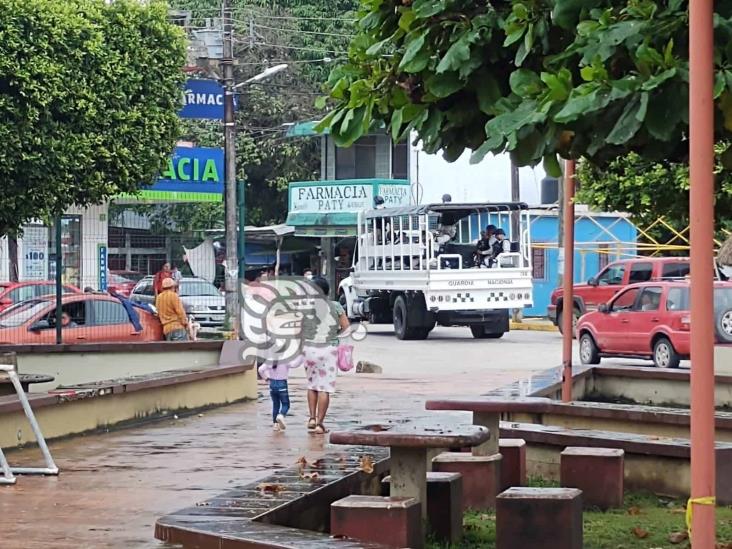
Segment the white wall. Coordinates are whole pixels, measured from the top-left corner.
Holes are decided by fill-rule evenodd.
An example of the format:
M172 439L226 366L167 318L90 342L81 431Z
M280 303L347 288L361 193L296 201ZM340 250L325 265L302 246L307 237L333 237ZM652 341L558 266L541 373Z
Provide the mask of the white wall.
M67 215L82 215L81 232L82 245L81 254L81 278L80 285L82 289L87 286L98 289L99 285L99 273L98 244L108 245L108 205L104 204L83 208L72 208L66 211ZM0 280L5 281L9 280L9 264L7 238L1 238L0 243ZM25 256L22 237L18 242L18 268L21 280L23 279L24 266L23 264Z
M455 163L449 163L439 154L430 155L423 152L419 146L412 146L410 154L410 181L414 185L418 182L421 186L421 203L440 202L443 194L447 193L451 195L454 202L511 201L511 164L509 155L505 154L497 156L487 155L480 164L470 165L471 151L466 151ZM541 165L534 168L519 168L520 199L530 205L540 205L540 181L546 175Z

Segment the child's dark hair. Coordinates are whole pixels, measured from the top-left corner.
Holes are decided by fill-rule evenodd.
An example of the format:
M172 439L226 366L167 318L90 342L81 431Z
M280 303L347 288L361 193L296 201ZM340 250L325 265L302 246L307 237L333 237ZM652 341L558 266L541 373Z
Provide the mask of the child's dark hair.
M330 292L330 287L328 282L325 278L321 276L317 276L312 279L312 281L321 291L325 296L328 296Z

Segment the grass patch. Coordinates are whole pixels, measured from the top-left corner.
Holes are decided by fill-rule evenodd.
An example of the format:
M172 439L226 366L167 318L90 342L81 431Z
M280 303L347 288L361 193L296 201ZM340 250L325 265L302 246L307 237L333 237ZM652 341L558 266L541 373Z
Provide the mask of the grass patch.
M662 498L649 494L627 493L623 508L605 512L589 510L584 512L584 548L589 549L613 549L690 548L689 542L684 537L685 527L684 501ZM496 526L494 513L469 512L464 517L464 538L461 544L451 546L432 542L427 545L428 549L489 549L495 547ZM732 548L732 507L717 507L717 538L722 547ZM532 479L533 486L557 486L537 479Z

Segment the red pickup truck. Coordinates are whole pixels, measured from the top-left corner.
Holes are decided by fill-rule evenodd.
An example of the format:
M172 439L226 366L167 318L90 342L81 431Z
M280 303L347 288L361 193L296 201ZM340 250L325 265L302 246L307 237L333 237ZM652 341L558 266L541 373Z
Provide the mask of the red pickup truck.
M574 284L574 326L578 318L588 312L595 311L601 303L606 303L618 292L630 284L652 281L681 279L687 277L690 271L689 257L640 257L617 261L609 264L599 273L588 280L586 284ZM561 329L564 306L562 288L558 288L553 291L547 313L550 320Z

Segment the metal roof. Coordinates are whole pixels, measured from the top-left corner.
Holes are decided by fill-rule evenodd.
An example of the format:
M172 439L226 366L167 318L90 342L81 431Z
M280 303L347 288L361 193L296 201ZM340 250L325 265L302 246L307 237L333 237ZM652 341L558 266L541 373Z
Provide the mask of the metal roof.
M406 215L416 215L428 213L437 213L449 218L457 220L478 212L506 212L524 210L530 209L527 204L522 202L480 203L450 203L437 203L371 210L367 211L365 214L367 218L373 218L390 217Z

